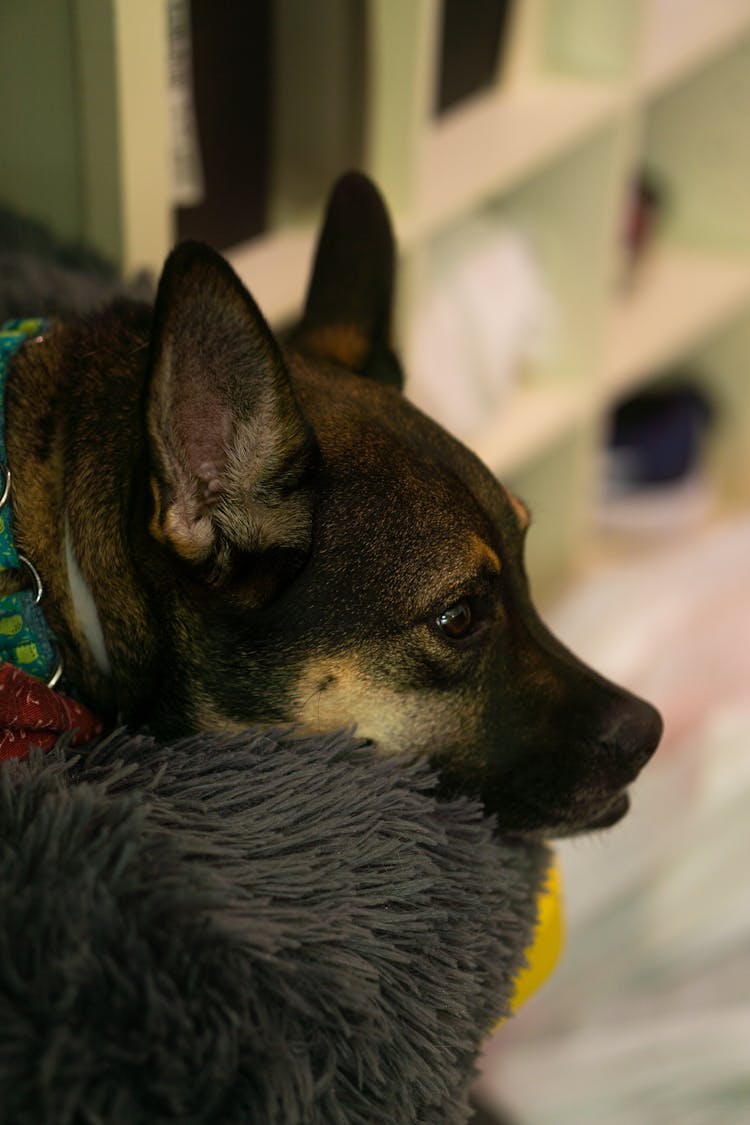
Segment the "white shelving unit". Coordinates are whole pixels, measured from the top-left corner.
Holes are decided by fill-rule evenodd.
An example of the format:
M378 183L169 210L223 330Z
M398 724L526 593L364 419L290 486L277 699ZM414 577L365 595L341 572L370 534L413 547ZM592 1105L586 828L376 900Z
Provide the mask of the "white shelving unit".
M435 241L477 214L495 209L528 232L559 311L561 330L553 354L534 366L470 442L478 454L527 498L538 515L529 545L531 575L544 592L562 583L576 564L596 483L599 443L608 412L618 397L685 363L698 372L717 404L715 474L719 490L736 500L750 498L750 132L750 0L517 0L503 65L494 85L439 118L433 115L442 11L442 0L364 0L368 76L361 125L361 161L390 201L400 241L402 283L398 321L404 335L423 290ZM171 241L169 192L166 173L166 25L161 0L37 0L33 19L13 0L9 33L0 44L0 71L21 82L27 30L30 60L48 59L46 80L54 90L54 137L46 159L60 166L68 118L80 123L68 147L80 154L78 169L13 165L5 184L7 197L31 199L37 212L64 232L86 235L129 267L157 267ZM223 248L272 322L283 325L300 310L321 208L296 214L287 199L284 156L274 170L272 212L284 224L248 244ZM645 166L665 188L664 219L657 242L627 288L622 285L621 232L626 195L635 172ZM300 106L291 96L276 123L280 153L289 153L290 138L320 126L313 97ZM295 59L331 58L324 18ZM277 18L287 21L277 45L294 39L294 1L279 0ZM0 149L12 159L16 134L0 126ZM55 29L54 51L39 32L45 25ZM325 0L329 16L339 0Z
M282 325L298 315L303 305L308 274L316 244L316 231L311 225L300 225L286 227L229 249L227 256L234 268L252 290L255 299L267 318L275 325Z
M699 69L731 48L748 30L748 7L744 0L714 0L713 4L701 0L653 0L644 7L643 19L642 58L637 78L641 93L646 96L655 96L661 91L689 78L692 71Z
M415 202L407 237L407 248L460 220L468 212L518 185L612 120L622 100L619 91L601 83L564 78L547 79L507 92L501 89L477 96L471 103L457 108L426 130L416 180ZM497 137L497 144L487 142Z
M666 369L674 359L686 355L736 315L750 308L750 261L678 247L661 247L646 262L634 288L614 304L607 333L603 363L603 380L607 399L620 396L647 382L654 373Z
M472 449L487 464L492 465L498 476L502 477L517 470L518 466L544 452L586 420L588 409L584 399L569 388L547 387L521 387L514 391L502 408L482 428L471 442Z

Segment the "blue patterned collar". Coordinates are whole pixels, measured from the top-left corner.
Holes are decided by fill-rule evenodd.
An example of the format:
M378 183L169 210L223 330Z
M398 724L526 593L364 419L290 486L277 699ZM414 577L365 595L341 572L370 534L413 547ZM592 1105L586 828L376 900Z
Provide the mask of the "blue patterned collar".
M12 488L5 443L5 390L10 359L30 337L42 341L47 322L39 319L7 321L0 330L0 571L23 571L33 581L33 588L0 596L0 662L8 662L54 686L59 678L61 671L52 634L42 612L40 604L43 592L42 582L32 563L16 549L13 533Z

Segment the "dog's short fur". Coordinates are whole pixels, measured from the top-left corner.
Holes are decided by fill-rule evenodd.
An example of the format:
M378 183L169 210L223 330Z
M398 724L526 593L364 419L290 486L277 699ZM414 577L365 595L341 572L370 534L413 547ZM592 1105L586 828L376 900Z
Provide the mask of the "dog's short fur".
M478 793L506 831L555 834L608 825L628 807L625 790L655 749L662 725L654 709L584 667L551 636L532 607L522 562L528 512L471 453L405 400L389 338L394 247L389 222L379 195L366 179L353 173L339 182L330 202L302 322L282 346L231 269L212 250L192 242L177 247L165 265L154 308L122 301L91 317L53 326L42 342L29 342L13 362L7 394L7 437L19 548L33 560L46 585L44 608L59 641L68 679L94 708L169 736L207 728L286 722L321 729L354 725L386 753L414 752L432 757L448 790ZM86 625L82 606L90 596L96 608Z

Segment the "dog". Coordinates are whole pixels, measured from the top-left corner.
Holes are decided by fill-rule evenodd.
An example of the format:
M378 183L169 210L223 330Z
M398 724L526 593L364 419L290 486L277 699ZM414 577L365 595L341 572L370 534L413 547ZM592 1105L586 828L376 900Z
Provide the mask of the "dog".
M550 634L532 604L522 557L530 513L471 452L407 401L390 337L395 245L386 208L370 180L351 172L338 181L328 204L302 320L279 339L229 265L209 247L191 241L177 246L166 260L153 306L123 299L92 315L55 323L28 341L11 359L6 392L6 438L18 549L32 562L45 588L42 603L71 689L102 716L149 728L164 740L206 729L238 729L251 724L289 724L312 730L353 727L384 754L421 754L437 767L442 793L478 795L506 833L557 836L615 824L628 808L627 789L658 746L662 722L653 707L585 667ZM20 583L16 571L0 576L2 592Z

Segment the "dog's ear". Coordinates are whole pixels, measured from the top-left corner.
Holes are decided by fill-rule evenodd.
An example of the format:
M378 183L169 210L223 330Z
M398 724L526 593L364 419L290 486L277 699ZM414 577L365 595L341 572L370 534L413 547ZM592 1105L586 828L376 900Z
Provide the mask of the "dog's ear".
M293 343L302 351L334 362L388 385L402 386L403 378L399 363L391 349L391 325L395 250L393 233L385 204L372 182L361 173L349 172L339 180L332 191L317 249L302 322L293 335Z
M154 318L150 378L146 407L151 456L151 480L154 503L150 531L186 561L204 567L215 581L226 577L238 552L253 554L274 549L302 551L308 548L311 524L311 499L302 481L313 459L312 435L299 411L278 345L252 298L227 263L206 245L186 241L168 257L158 288Z

